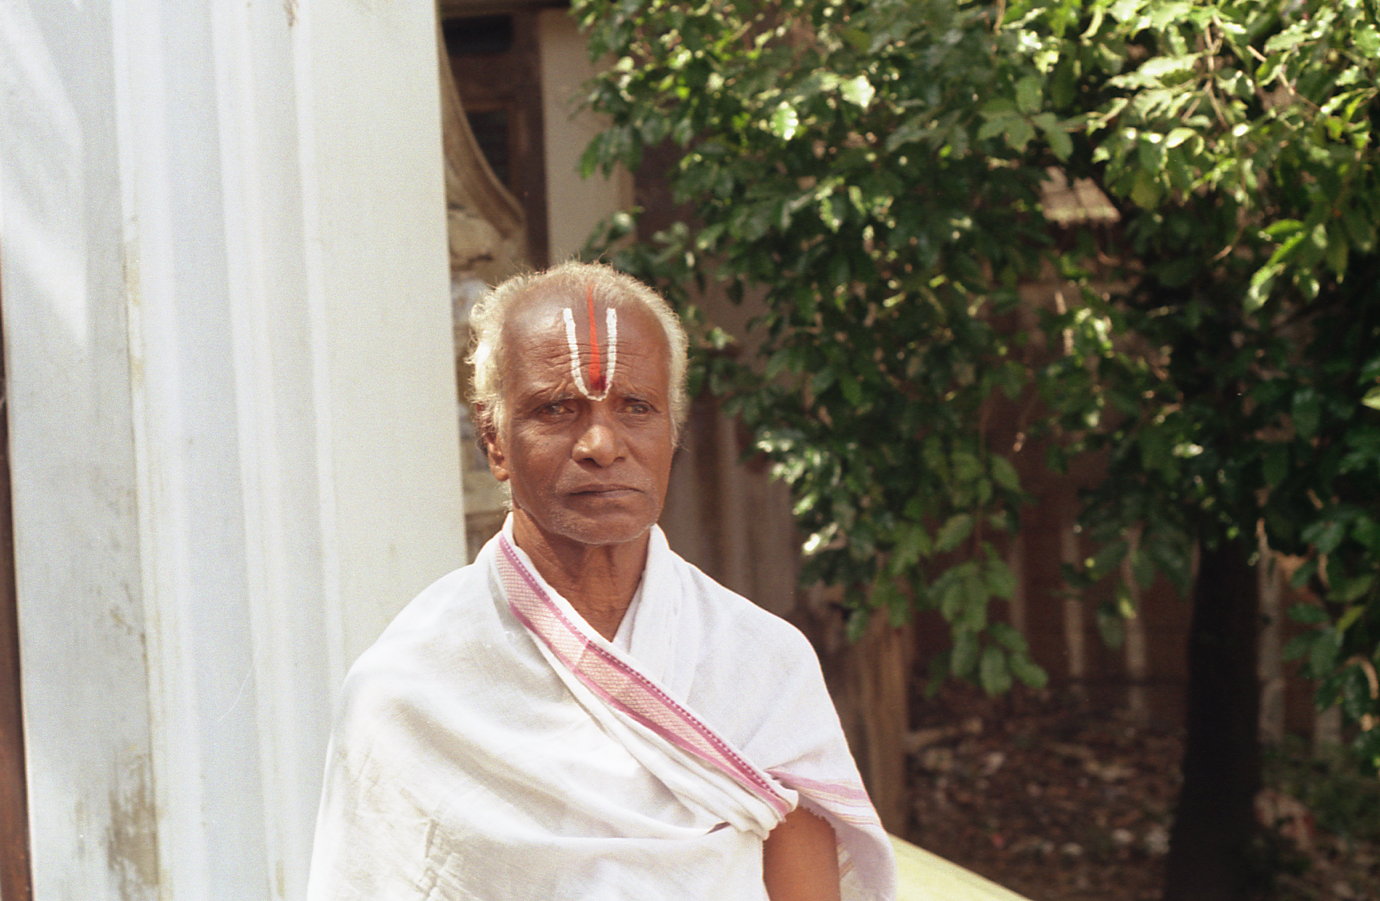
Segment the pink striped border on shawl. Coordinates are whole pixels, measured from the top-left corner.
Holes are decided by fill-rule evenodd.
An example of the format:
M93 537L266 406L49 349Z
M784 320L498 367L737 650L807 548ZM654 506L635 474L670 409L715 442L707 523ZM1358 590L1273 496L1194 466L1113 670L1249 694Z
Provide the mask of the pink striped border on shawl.
M868 794L862 784L857 782L825 782L796 775L784 770L772 769L769 773L785 785L798 791L816 806L827 810L840 821L861 826L881 824Z
M669 742L733 779L784 816L793 808L765 775L743 758L728 743L644 675L591 640L577 624L573 623L548 595L519 558L505 535L500 537L499 573L509 606L516 617L558 657L582 683L608 703L621 710Z

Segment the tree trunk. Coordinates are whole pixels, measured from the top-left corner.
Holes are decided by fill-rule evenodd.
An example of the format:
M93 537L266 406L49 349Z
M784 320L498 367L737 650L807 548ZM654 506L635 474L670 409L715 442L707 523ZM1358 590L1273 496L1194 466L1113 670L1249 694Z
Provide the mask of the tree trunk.
M1172 831L1164 894L1165 901L1236 901L1245 898L1251 881L1250 850L1256 831L1254 799L1260 785L1258 650L1259 614L1259 582L1248 562L1248 549L1239 541L1203 549L1193 593L1193 612L1189 643L1189 673L1186 745L1182 768L1183 784Z

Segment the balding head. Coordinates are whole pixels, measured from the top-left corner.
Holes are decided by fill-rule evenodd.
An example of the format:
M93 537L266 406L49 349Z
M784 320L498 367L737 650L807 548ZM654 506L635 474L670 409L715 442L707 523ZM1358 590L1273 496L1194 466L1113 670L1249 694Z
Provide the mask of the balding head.
M672 421L677 437L688 413L688 398L685 385L688 347L688 338L676 314L659 294L639 281L606 265L570 262L539 272L515 276L494 287L475 307L470 317L472 351L469 358L474 372L471 396L481 437L493 434L507 416L504 373L512 366L511 354L522 352L520 347L510 346L508 325L530 301L559 300L578 314L588 305L604 308L642 308L654 316L666 338Z

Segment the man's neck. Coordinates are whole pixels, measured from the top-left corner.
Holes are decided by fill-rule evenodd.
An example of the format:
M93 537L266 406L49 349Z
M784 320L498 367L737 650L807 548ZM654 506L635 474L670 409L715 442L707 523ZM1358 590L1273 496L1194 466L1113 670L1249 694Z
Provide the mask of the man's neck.
M545 531L519 509L514 513L513 532L515 543L527 554L542 577L569 602L587 623L607 639L612 640L635 595L646 564L649 542L649 532L632 541L611 545L585 545Z

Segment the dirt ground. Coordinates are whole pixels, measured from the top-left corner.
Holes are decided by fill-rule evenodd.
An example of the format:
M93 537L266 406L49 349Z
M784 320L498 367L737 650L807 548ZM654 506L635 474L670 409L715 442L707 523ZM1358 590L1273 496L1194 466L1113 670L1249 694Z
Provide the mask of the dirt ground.
M1151 901L1158 898L1177 790L1183 736L1178 731L1141 725L1123 713L1097 710L1070 694L1022 692L995 701L969 689L951 687L921 706L910 750L914 797L913 841L1037 901ZM1340 901L1380 898L1380 843L1330 833L1297 794L1309 794L1287 780L1307 768L1271 766L1258 813L1275 826L1260 850L1269 882L1258 897L1263 901Z

